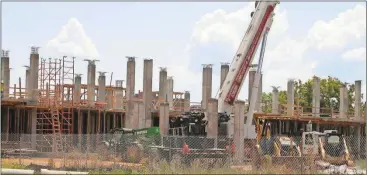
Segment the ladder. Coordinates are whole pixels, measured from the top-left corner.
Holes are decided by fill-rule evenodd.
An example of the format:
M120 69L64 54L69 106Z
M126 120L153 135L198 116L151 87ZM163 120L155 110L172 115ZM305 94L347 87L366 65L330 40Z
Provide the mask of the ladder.
M61 133L60 120L59 116L59 112L57 108L53 108L51 109L51 113L52 125L54 138L53 141L53 145L54 151L52 152L62 152L63 150L63 146Z

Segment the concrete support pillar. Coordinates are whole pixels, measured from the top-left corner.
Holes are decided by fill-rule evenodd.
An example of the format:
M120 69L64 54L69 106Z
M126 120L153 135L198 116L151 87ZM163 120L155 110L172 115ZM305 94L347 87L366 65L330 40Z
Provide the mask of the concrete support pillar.
M248 94L248 100L250 104L252 93L253 84L256 72L256 69L251 68L249 72L249 79ZM255 109L256 111L256 106Z
M277 87L273 87L272 96L272 113L274 114L278 114L279 112L279 91Z
M356 82L355 80L355 94L354 111L354 116L355 120L360 120L361 118L361 111L362 113L361 106L361 80L357 80Z
M293 116L294 112L294 80L289 80L287 84L287 116Z
M342 118L346 118L347 116L347 88L345 84L342 84L340 87L340 98L339 105L340 103L339 112L339 117Z
M315 76L314 75L313 82L313 88L312 105L312 111L313 117L320 117L320 97L321 99L320 90L320 78L319 78Z
M113 99L113 95L112 92L113 94L112 90L108 90L107 93L107 109L111 109L116 107L113 106L114 97Z
M111 98L114 99L114 104L115 104L114 108L117 109L122 109L124 108L123 103L123 89L121 88L117 88L115 89L115 93L114 97ZM110 92L111 94L112 97L112 92ZM128 103L129 105L129 102Z
M95 61L93 60L89 60L88 62L88 66L87 83L87 95L88 105L93 106L95 101L95 86L96 68Z
M166 68L162 68L160 69L159 78L159 100L162 101L166 101L167 87L166 83L167 81L167 72Z
M73 94L73 100L75 104L80 104L81 94L81 74L77 74L75 75L75 79L74 83L75 83L73 91L74 91Z
M218 100L216 99L210 99L208 100L207 117L208 122L207 127L207 137L216 139L215 140L215 149L217 146L218 126Z
M167 100L169 104L169 109L172 110L173 110L174 106L173 105L173 92L174 84L173 77L168 77L166 84L167 88L166 87L167 91Z
M169 134L169 104L166 102L162 102L164 103L160 103L159 116L159 123L160 133L163 137L164 136Z
M145 126L145 119L144 114L145 116L144 103L141 101L135 101L134 104L131 118L130 119L131 124L131 128L134 129L144 128Z
M31 100L36 103L37 102L38 92L38 81L39 57L38 49L37 47L33 47L31 48L30 61L30 78L31 76L29 83L31 87L31 92L29 97L33 99Z
M131 122L130 119L132 116L132 111L134 107L133 100L134 100L135 86L135 57L126 57L128 58L127 65L127 69L126 88L127 111L127 113L125 123L127 125L126 127L130 128L131 126L130 127Z
M357 140L356 139L357 145L356 143L357 149L357 155L359 159L362 154L361 149L361 138L362 140L361 126L357 126L356 130L356 134Z
M222 63L221 67L220 80L220 88L221 88L229 71L229 64L227 63Z
M31 126L31 146L33 150L36 150L36 144L37 134L36 130L37 126L37 109L33 108L31 110L31 123L32 121Z
M204 111L206 111L207 107L208 100L211 98L212 94L212 64L205 64L207 65L203 65L203 69L202 86L202 101L201 106Z
M26 70L25 83L25 96L24 98L26 99L28 95L26 95L30 92L31 92L29 84L30 76L30 70L29 66L26 66Z
M98 102L105 103L106 101L106 79L105 72L99 72L98 85Z
M185 91L184 98L184 112L189 112L190 110L190 92L189 91Z
M143 85L143 99L145 111L144 119L145 125L144 127L151 127L152 125L152 84L153 66L153 60L151 59L145 59L144 62L144 66Z
M1 62L1 80L3 81L4 85L3 99L4 98L9 98L9 92L10 82L10 78L9 55L9 51L4 51L3 49L2 53Z
M244 159L244 127L245 107L245 102L241 101L236 101L234 107L234 134L233 140L234 138L235 152L235 163L238 164L242 164Z

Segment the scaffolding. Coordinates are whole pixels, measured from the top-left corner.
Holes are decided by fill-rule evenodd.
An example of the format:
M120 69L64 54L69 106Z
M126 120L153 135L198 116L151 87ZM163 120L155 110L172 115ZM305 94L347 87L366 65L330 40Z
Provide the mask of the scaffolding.
M65 56L61 59L57 59L50 58L46 59L42 58L40 61L39 70L39 105L42 107L38 109L37 118L37 134L47 135L37 139L37 146L40 151L53 152L60 152L72 145L71 144L71 140L67 136L73 133L73 94L72 87L64 86L66 84L73 84L74 76L74 57L70 58Z

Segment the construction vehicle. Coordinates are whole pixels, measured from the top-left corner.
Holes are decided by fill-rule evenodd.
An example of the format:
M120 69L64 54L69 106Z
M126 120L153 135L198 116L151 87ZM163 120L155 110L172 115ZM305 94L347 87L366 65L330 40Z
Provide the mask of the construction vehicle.
M218 109L219 113L224 113L231 114L231 118L227 123L227 135L232 139L234 130L233 123L233 116L232 114L234 101L236 100L243 84L245 78L248 73L255 54L260 43L260 39L262 38L262 43L260 55L254 80L250 102L249 110L247 114L247 120L245 128L245 138L255 139L256 135L255 130L255 124L253 121L253 116L257 99L258 91L258 87L260 79L262 66L265 50L267 35L272 25L274 13L274 10L279 1L255 1L255 9L251 14L252 18L238 49L230 65L229 71L217 95L218 103Z
M141 159L146 155L149 146L158 144L156 137L160 135L159 127L153 127L149 128L135 129L119 128L115 128L110 131L112 137L110 137L103 141L104 145L107 146L107 149L115 153L120 154L122 159L127 162L137 163L141 161Z
M329 163L335 165L341 165L346 164L350 166L354 162L351 160L349 150L343 135L339 133L335 130L327 130L322 133L313 131L311 132L304 132L302 136L302 156L313 156L317 160L321 160Z

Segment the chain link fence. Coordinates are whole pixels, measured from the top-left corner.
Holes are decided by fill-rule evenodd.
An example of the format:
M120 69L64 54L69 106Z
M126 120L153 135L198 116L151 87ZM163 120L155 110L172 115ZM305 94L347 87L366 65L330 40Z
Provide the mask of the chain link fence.
M139 170L140 173L168 173L172 172L193 173L233 173L237 172L260 173L290 173L294 174L303 173L311 174L322 172L333 173L329 168L344 167L345 171L353 171L365 165L365 137L348 136L344 137L335 136L314 138L300 137L291 138L279 136L275 136L258 140L243 140L243 151L237 147L231 139L224 137L213 138L194 136L156 136L113 134L67 135L61 135L61 140L57 140L54 135L38 135L34 136L23 134L2 134L2 155L3 165L7 163L24 165L30 168L51 168L68 170L89 171L93 170L132 169ZM242 155L238 154L239 149Z

